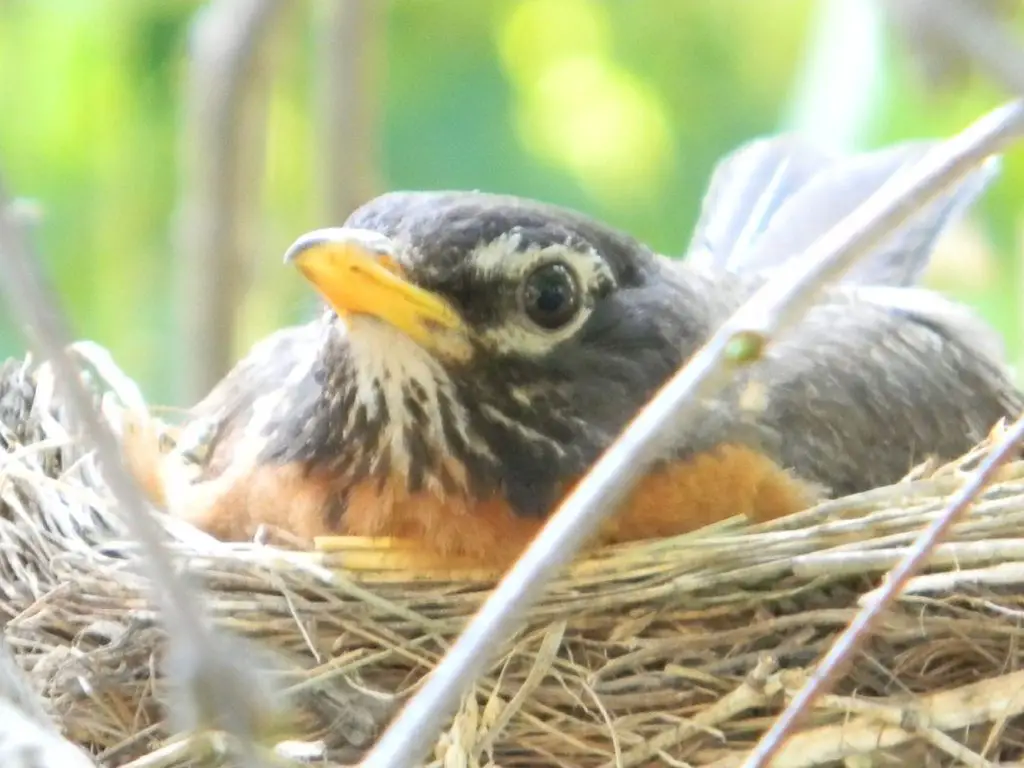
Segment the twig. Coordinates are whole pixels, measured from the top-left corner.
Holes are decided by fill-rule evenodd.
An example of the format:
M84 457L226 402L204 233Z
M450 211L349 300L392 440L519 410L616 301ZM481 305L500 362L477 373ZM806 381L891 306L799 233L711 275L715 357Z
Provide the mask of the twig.
M1024 104L1015 102L993 111L927 155L907 173L891 180L808 249L800 271L776 277L760 290L724 324L686 366L670 380L594 466L504 578L415 697L405 707L368 756L364 765L394 768L417 763L468 686L472 684L502 638L511 633L522 611L535 600L544 584L571 558L677 436L699 401L714 395L730 382L733 366L753 361L743 352L794 325L824 287L844 274L861 257L910 216L991 155L1016 138L1024 126Z
M371 197L376 184L374 171L377 146L375 138L375 94L381 92L377 83L381 58L378 54L378 28L384 8L377 0L333 0L317 6L323 17L316 20L318 105L320 110L317 169L321 176L321 209L326 221L340 223L360 204Z
M277 18L291 4L277 0L212 0L200 10L192 28L181 148L183 175L176 262L179 279L179 319L182 329L180 362L183 378L183 395L189 403L205 395L230 365L247 263L242 237L254 193L259 187L263 156L261 87L265 76L259 64L265 41Z
M6 643L0 634L0 764L17 768L30 768L34 765L66 765L70 768L94 768L94 764L83 751L62 736L46 712L39 697L29 684ZM29 755L40 762L32 763L25 755Z
M981 2L968 3L963 0L939 0L938 4L933 0L890 0L893 11L906 17L910 25L940 35L946 43L959 49L972 63L980 66L1012 93L1024 97L1024 51L1006 27L995 19Z
M268 713L273 711L267 695L258 689L244 661L223 635L215 635L209 625L201 598L175 569L162 532L139 489L123 465L117 441L111 429L100 418L81 380L77 365L65 351L69 344L68 323L44 277L39 273L22 228L9 207L7 196L0 182L0 271L5 277L0 283L11 314L23 324L26 333L41 358L49 361L70 416L96 448L98 469L117 501L122 520L144 550L143 565L149 571L150 585L169 636L169 656L178 663L178 672L191 701L185 701L199 726L223 719L225 728L242 744L251 744Z
M890 573L885 584L835 641L826 656L805 685L760 740L742 768L760 768L767 765L783 746L786 738L793 730L817 697L825 693L846 670L859 646L864 642L887 607L895 600L913 574L917 572L949 529L966 511L974 499L994 477L1024 436L1024 416L1022 416L1005 433L959 491L952 496L943 514L924 530L908 553Z
M696 714L690 722L683 723L646 740L643 744L625 753L620 761L607 762L602 768L625 768L639 764L663 750L676 745L695 732L701 732L725 722L748 710L763 706L784 689L782 683L775 673L777 664L771 659L764 659L755 667L741 684L710 707Z
M849 756L889 749L919 737L928 738L933 744L940 743L942 749L953 749L954 745L934 736L935 732L950 731L1021 714L1024 710L1024 670L919 698L904 707L887 703L878 705L867 703L852 708L869 713L795 734L773 759L772 768L806 768L830 764ZM746 765L743 752L723 756L706 768L735 768ZM821 704L837 704L841 699L834 699ZM957 757L962 761L966 753L960 752ZM926 729L932 733L926 735L921 732Z
M947 572L922 575L909 579L901 591L901 595L935 593L939 592L949 594L961 590L966 584L977 588L983 586L1018 586L1024 583L1024 562L1006 562L986 568L966 569L958 569ZM858 605L867 606L879 598L884 588L879 588L862 595L858 600Z
M836 710L847 716L858 713L906 732L918 736L949 755L958 762L970 768L993 768L992 763L930 724L930 717L924 716L916 705L904 707L845 696L828 696L821 697L816 707Z
M61 737L58 733L42 726L8 701L0 699L0 721L3 737L0 741L0 759L5 768L39 768L43 766L65 766L69 768L96 768L95 763L80 749Z
M0 633L0 699L5 700L20 710L27 717L56 732L57 730L46 711L40 697L32 687L17 662L7 642Z
M548 673L555 660L566 630L565 620L553 623L546 632L534 663L526 678L513 696L502 708L493 721L488 724L488 729L474 746L472 757L477 761L483 752L493 749L494 742L515 714L519 711ZM497 697L496 690L492 698Z
M793 573L802 578L809 579L817 576L862 575L872 572L887 571L899 563L909 550L905 547L894 547L855 552L847 551L829 551L798 556L793 559ZM1024 567L1024 542L1018 539L987 539L980 541L956 542L937 546L929 562L932 566L943 565L955 565L960 569L969 565L983 566L1003 563L1008 560L1018 567Z

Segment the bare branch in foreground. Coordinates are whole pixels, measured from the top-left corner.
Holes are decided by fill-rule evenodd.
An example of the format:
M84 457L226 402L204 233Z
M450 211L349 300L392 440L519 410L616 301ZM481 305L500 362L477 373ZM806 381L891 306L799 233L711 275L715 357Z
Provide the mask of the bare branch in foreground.
M920 568L954 523L966 512L972 502L993 479L999 469L1024 437L1024 415L1009 428L968 480L951 498L944 512L921 533L910 550L888 575L884 585L873 593L865 606L835 641L807 684L803 687L764 735L743 764L743 768L762 768L779 752L805 712L810 708L816 698L827 692L850 664L857 650L870 634L873 627L886 609L901 592L909 580Z
M49 361L71 418L96 450L98 468L116 500L122 520L142 548L142 566L147 569L156 604L168 633L169 681L180 686L182 695L169 713L190 730L223 729L234 737L242 752L252 753L251 745L276 707L253 669L255 659L243 641L213 631L208 623L201 598L179 574L164 543L164 535L138 487L124 467L116 437L100 416L81 380L79 368L66 351L70 341L67 322L30 249L25 232L0 183L0 271L4 276L0 286L11 315L20 324L41 358Z
M6 643L0 635L0 765L16 768L31 768L37 766L65 765L71 768L94 768L94 763L83 751L62 736L46 712L39 697L29 684Z
M54 731L46 728L4 699L0 699L0 759L5 768L48 768L53 765L69 768L97 768L95 764L86 753Z
M1024 710L1024 699L1020 695L1024 672L1018 671L955 688L921 696L911 701L880 701L863 698L824 696L816 704L817 709L841 712L846 716L842 721L829 723L796 733L772 761L773 768L809 768L813 766L830 765L853 756L870 759L871 755L917 739L927 741L953 758L949 764L993 768L996 764L982 758L944 733L970 727L984 727L984 723L1017 716ZM736 751L706 764L706 768L738 768L744 765L745 754ZM801 675L788 670L769 679L768 686L778 686L780 677L787 692L790 687L788 678Z
M713 396L729 383L733 366L753 361L751 341L776 336L796 323L825 286L835 281L906 219L1024 131L1024 102L1014 102L991 112L928 154L905 174L894 178L810 247L795 272L773 279L740 308L663 388L592 468L501 582L416 695L392 723L362 765L393 768L416 764L436 737L439 730L500 643L515 627L522 610L535 599L547 580L574 556L600 523L607 518L671 442L701 399Z

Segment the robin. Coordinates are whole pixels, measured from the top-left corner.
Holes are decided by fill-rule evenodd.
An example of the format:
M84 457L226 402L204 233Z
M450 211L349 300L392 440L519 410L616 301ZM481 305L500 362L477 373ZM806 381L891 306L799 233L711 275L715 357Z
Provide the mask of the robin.
M247 539L263 523L306 537L346 534L410 539L439 556L501 566L513 562L561 500L654 393L765 280L792 265L816 237L934 145L916 141L862 154L832 155L794 136L751 141L723 159L714 172L686 259L670 260L628 235L574 211L511 196L459 191L389 192L359 207L343 225L302 235L284 256L327 302L321 318L264 338L193 411L178 438L179 455L191 432L206 430L187 478L180 457L172 472L166 457L133 448L129 461L155 498L218 538ZM772 340L761 360L680 429L674 448L640 483L597 538L603 543L675 535L739 514L758 521L789 515L824 498L896 482L926 457L956 458L982 439L999 420L1021 412L1024 396L1012 383L994 332L965 308L917 286L940 234L987 186L999 167L994 159L903 226L821 300L794 331Z

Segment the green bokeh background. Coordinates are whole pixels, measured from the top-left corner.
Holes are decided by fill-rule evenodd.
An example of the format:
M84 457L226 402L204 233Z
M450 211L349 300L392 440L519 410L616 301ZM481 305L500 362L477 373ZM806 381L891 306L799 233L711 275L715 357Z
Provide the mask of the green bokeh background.
M903 138L949 134L1005 97L980 75L949 91L927 90L890 30L859 39L856 26L822 2L795 0L761 3L725 0L391 0L377 32L383 54L376 163L382 189L464 187L523 194L577 207L630 230L664 252L677 253L686 245L712 165L720 155L753 136L790 127L806 128L854 150ZM177 154L188 23L201 4L182 0L0 0L0 172L18 195L36 201L45 215L37 232L41 253L71 313L77 335L105 344L154 401L175 401L173 342L174 209L179 183ZM288 21L271 93L261 236L252 257L260 266L247 305L241 351L255 338L302 315L309 299L307 286L278 263L285 246L303 230L331 223L317 220L310 41L317 8L304 4ZM1022 342L1018 312L1019 195L1024 186L1024 153L1007 156L1002 177L976 210L971 252L933 279L977 307L1004 333L1014 357ZM21 338L7 319L0 326L0 354L21 352Z

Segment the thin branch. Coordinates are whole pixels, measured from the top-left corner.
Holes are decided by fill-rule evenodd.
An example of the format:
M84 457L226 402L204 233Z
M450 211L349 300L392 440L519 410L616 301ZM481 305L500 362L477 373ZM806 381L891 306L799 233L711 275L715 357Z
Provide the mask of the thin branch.
M809 768L813 766L831 765L854 755L870 755L921 738L955 757L957 765L982 765L978 756L944 735L945 731L954 731L1019 715L1024 709L1024 697L1021 692L1024 681L1024 672L1016 671L1002 676L919 697L910 702L839 697L824 697L815 705L820 709L827 709L843 714L840 720L796 733L773 760L772 768ZM707 764L707 768L737 768L744 765L744 754L738 751L729 753Z
M625 753L620 760L607 762L600 768L629 768L649 760L659 752L677 745L693 734L704 732L729 721L741 714L755 708L765 706L772 698L783 690L781 679L776 673L777 664L771 657L760 660L737 688L724 696L711 706L697 713L692 719L646 739L643 743Z
M246 659L241 641L222 634L215 635L209 625L201 598L175 569L161 529L137 485L123 465L116 436L100 416L80 378L81 371L66 350L70 343L67 320L29 247L23 223L17 217L0 182L0 271L4 276L0 288L12 316L19 322L41 359L48 360L70 416L96 450L97 465L117 504L122 520L143 549L142 566L149 571L150 585L169 635L169 655L174 665L173 682L180 683L187 697L172 714L196 727L223 727L244 749L253 742L269 714L277 709L256 682L264 682L252 673L252 658Z
M2 634L0 634L0 700L5 700L18 709L28 718L36 721L42 726L55 732L58 730L47 713L42 701L18 664L10 647Z
M39 696L31 686L16 661L9 647L0 634L0 766L20 766L28 764L21 762L24 754L33 754L39 761L38 766L65 765L71 768L94 768L95 764L82 750L63 737L45 710Z
M442 725L504 638L512 633L523 610L536 599L547 580L571 558L684 428L686 419L701 400L713 396L729 383L734 366L754 361L750 349L796 324L826 285L835 281L900 224L991 155L1018 137L1024 128L1024 103L1015 102L993 111L925 156L917 165L893 179L806 250L800 270L772 279L727 321L681 371L670 380L593 467L497 587L415 697L404 708L367 757L364 766L396 768L417 763L433 742Z
M244 293L247 258L244 246L244 232L262 176L265 68L260 65L269 35L277 19L291 4L277 0L212 0L198 14L192 30L181 148L183 175L179 215L176 265L179 275L177 311L182 330L180 364L183 378L181 395L190 403L206 394L226 371L232 359L238 311Z
M318 89L319 129L316 167L320 175L321 207L326 222L342 223L356 207L372 197L377 184L375 176L376 142L376 94L382 91L378 83L382 58L378 54L379 26L385 7L377 0L333 0L318 6L323 18L316 18L317 52L316 76Z
M952 496L944 512L923 531L907 554L889 574L883 587L878 590L833 644L828 653L809 680L764 735L743 764L743 768L762 768L777 754L815 699L828 691L848 667L861 644L865 641L884 612L901 593L908 581L922 566L953 524L962 517L973 501L994 478L1002 464L1007 461L1024 435L1024 416L1022 416L1006 432L960 490Z
M945 512L920 535L909 552L889 574L884 586L870 594L863 609L835 642L809 682L763 736L744 764L744 768L759 768L769 763L782 747L814 700L828 690L843 673L883 612L901 593L950 528L987 484L1024 436L1024 417L1006 433L969 480L951 500ZM942 35L946 42L956 46L975 63L980 64L1012 91L1024 96L1024 52L1005 29L981 9L956 0L944 0L944 8L937 8L930 2L927 9L918 1L903 5L897 12L912 15L917 22Z
M890 0L891 11L906 21L907 27L930 32L941 37L945 43L956 48L974 65L980 66L1011 93L1024 97L1024 51L1008 29L996 19L983 3L969 3L962 0L940 0L937 8L934 0Z
M82 750L53 731L44 727L6 700L0 699L0 726L5 737L0 745L0 759L5 767L16 768L33 768L53 766L63 766L67 768L96 768L96 764Z

